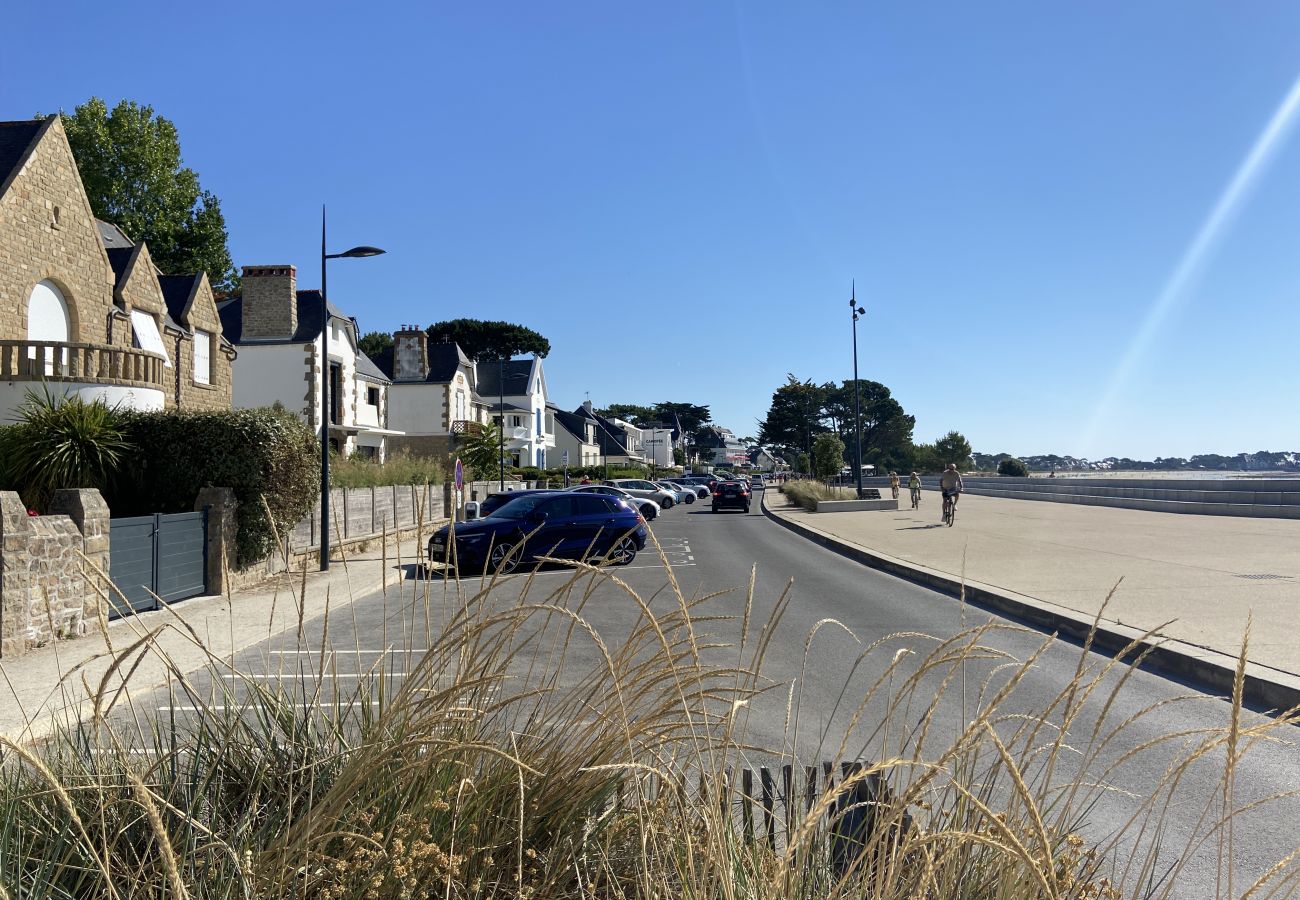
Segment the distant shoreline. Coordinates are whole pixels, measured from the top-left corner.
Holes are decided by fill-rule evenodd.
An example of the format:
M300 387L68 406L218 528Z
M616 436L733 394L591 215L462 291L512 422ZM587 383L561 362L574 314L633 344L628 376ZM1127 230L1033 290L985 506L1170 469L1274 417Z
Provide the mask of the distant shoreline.
M1080 471L1056 470L1056 477L1063 478L1201 479L1300 479L1300 472L1279 470L1253 471L1197 470L1093 470ZM1048 478L1051 474L1047 471L1031 471L1030 478Z

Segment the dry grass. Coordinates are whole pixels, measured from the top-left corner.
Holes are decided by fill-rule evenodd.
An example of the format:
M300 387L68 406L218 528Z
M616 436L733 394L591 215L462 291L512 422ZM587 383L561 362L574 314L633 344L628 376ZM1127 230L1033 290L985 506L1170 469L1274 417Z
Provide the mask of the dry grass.
M344 488L371 487L414 484L441 484L445 478L445 467L441 461L429 457L415 456L404 451L390 455L383 463L366 459L357 454L347 457L332 457L330 465L331 482L335 487Z
M754 615L755 585L728 599L734 614L718 617L719 598L686 598L671 576L659 596L641 597L613 569L576 565L568 576L456 582L410 581L384 601L428 649L401 680L376 667L342 695L330 691L333 656L319 643L271 682L246 678L212 657L207 673L176 674L173 693L198 710L187 720L155 717L148 700L123 699L115 712L103 685L90 720L32 748L4 747L0 775L0 897L443 898L967 898L1176 896L1179 853L1162 844L1163 818L1171 803L1205 803L1205 828L1193 840L1214 842L1231 835L1234 772L1253 745L1294 723L1294 715L1251 724L1239 717L1240 691L1224 727L1125 750L1127 729L1156 706L1115 722L1109 712L1131 671L1121 662L1098 666L1084 649L1066 689L1034 716L1011 712L1013 700L1050 641L1022 660L994 648L1005 625L987 624L944 638L899 634L860 648L855 670L879 661L881 673L863 692L844 692L851 725L837 733L815 732L802 718L803 672L793 684L765 680L765 659L780 631L789 593L762 619ZM874 761L811 800L774 846L745 832L730 768L758 758L794 765L854 758L867 745ZM1088 840L1080 835L1090 811L1105 800L1109 776L1135 756L1177 744L1174 760L1122 832ZM776 697L786 706L785 747L754 747L745 711ZM1182 786L1190 769L1208 759L1224 759L1221 789L1211 797L1188 797ZM1300 874L1284 859L1251 896L1286 896ZM591 612L622 603L626 628L603 635L590 621ZM804 639L805 660L828 633L850 634L841 622L823 621ZM122 650L116 671L127 674L154 643L144 638ZM871 824L834 840L827 823L865 816ZM941 712L951 698L961 701L962 725L954 730ZM1224 895L1244 896L1250 886L1224 884ZM817 747L810 759L789 748Z
M815 511L818 500L848 500L856 498L856 490L852 488L825 485L820 482L808 479L789 481L781 485L780 490L793 502L810 511Z

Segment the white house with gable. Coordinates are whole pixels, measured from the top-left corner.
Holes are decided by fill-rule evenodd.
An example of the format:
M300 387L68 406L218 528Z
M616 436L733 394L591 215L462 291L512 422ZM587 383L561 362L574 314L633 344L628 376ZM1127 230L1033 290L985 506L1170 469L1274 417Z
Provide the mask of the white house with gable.
M296 289L296 269L289 265L243 267L243 294L219 305L224 334L240 350L233 371L232 405L237 409L279 405L301 416L319 435L325 421L331 445L342 455L357 454L383 461L387 454L387 440L402 433L388 427L388 392L391 381L358 347L357 323L332 304L324 316L320 291ZM323 318L328 326L328 365L321 367ZM330 400L327 415L322 415L322 374L328 378Z
M556 467L560 465L559 454L553 452L556 447L555 410L548 405L548 391L541 358L535 356L527 360L480 361L476 364L477 392L495 421L503 424L506 454L515 466Z

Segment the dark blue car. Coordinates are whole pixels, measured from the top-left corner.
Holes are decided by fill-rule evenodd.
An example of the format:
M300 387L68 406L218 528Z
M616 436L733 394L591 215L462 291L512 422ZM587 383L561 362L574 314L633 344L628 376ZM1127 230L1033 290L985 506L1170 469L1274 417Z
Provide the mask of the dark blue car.
M455 555L451 551L449 526L444 526L431 536L428 546L428 560L453 565L462 570L477 569L488 572L510 573L520 565L544 556L597 560L606 559L618 565L627 565L645 545L648 533L643 517L619 498L596 494L556 493L529 493L514 498L483 518L458 524L455 529Z

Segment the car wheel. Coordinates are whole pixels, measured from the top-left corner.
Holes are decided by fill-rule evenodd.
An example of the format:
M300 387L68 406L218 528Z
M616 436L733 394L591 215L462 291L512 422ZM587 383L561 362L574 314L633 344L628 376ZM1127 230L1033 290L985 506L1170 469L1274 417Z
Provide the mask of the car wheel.
M609 560L617 565L624 566L630 564L635 558L637 551L636 545L631 537L625 535L613 546L608 555Z
M694 503L695 499L694 495L689 495L684 502L689 505Z
M750 507L751 506L747 505L743 508L743 512L747 514L748 513L750 512Z
M515 552L515 545L507 541L501 541L493 544L485 565L485 571L492 573L509 574L515 571L519 563L519 553Z
M641 508L641 512L643 516L647 521L651 521L655 519L657 515L657 512L653 506L647 505Z
M712 512L716 514L719 510L718 506L714 505L713 507L712 505Z
M667 509L671 508L674 504L673 500L668 498L664 498L662 505L661 503L662 508Z

